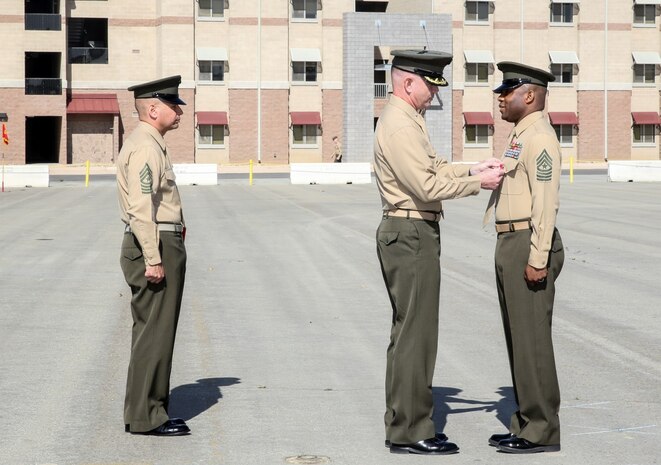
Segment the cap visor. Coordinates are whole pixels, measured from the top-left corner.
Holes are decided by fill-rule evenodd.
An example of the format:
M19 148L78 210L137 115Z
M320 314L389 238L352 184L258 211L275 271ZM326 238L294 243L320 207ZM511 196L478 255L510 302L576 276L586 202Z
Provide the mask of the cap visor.
M515 85L507 84L501 84L500 86L493 90L494 93L498 93L499 94L505 91L513 89L523 84L520 84Z
M186 103L177 96L166 96L168 97L162 96L158 96L159 99L167 102L173 104L182 105L186 105Z

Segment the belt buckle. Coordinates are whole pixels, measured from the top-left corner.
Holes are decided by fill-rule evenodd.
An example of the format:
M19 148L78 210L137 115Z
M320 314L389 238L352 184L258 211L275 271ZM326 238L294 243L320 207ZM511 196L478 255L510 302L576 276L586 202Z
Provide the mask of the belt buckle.
M510 232L515 232L514 224L511 220L508 224L509 233Z

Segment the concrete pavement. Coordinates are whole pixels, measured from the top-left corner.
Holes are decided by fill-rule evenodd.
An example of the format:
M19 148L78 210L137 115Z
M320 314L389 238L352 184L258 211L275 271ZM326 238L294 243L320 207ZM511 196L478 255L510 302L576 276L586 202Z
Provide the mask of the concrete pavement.
M172 376L172 415L186 418L194 434L176 439L134 436L123 433L122 406L130 337L129 291L119 270L120 225L114 183L104 179L84 188L80 183L60 182L47 189L13 189L0 195L1 238L0 267L0 390L2 394L0 460L2 465L170 465L284 465L288 457L309 456L289 463L327 463L349 465L428 463L470 464L646 465L660 463L661 445L659 277L661 273L661 183L608 183L602 175L578 174L573 185L563 178L559 225L566 245L566 264L558 283L554 331L563 403L561 413L563 448L559 453L524 456L501 455L486 444L490 433L501 432L514 404L494 284L492 260L495 232L479 229L487 195L445 202L446 219L442 224L442 280L440 340L434 386L437 426L462 448L459 455L427 458L389 454L383 446L383 378L390 312L375 253L374 232L379 220L379 201L375 185L291 186L286 178L258 179L252 187L243 179L222 180L217 187L181 187L187 223L188 274Z

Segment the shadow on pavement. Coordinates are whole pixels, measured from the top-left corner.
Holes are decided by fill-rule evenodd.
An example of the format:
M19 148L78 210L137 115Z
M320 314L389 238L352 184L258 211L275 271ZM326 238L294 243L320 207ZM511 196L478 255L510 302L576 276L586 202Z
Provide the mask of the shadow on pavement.
M495 392L501 396L501 399L491 402L487 402L462 398L457 396L463 391L461 389L449 387L432 387L432 391L434 399L435 407L433 418L437 431L443 431L447 423L447 417L451 414L479 411L491 412L495 411L497 419L509 429L510 418L511 414L516 410L516 405L512 387L501 387ZM460 408L453 408L448 404L464 404L469 405L472 407Z
M223 377L221 378L209 378L199 379L194 383L178 386L171 391L169 412L171 417L178 417L187 421L197 416L210 408L217 403L223 397L221 387L229 386L240 383L240 378L230 377Z

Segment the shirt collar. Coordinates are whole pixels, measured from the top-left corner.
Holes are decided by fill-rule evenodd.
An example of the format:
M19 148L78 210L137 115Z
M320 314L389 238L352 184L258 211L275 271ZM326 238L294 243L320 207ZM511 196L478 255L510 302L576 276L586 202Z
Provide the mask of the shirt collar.
M543 113L541 111L537 111L527 115L521 120L516 124L513 130L515 135L517 138L528 128L543 117Z
M148 123L140 120L139 124L141 128L154 138L154 140L158 143L164 153L166 150L166 143L163 137L157 129Z
M415 108L401 98L394 95L391 95L389 102L390 104L403 111L410 117L418 122L422 126L424 119L420 113L415 110Z

